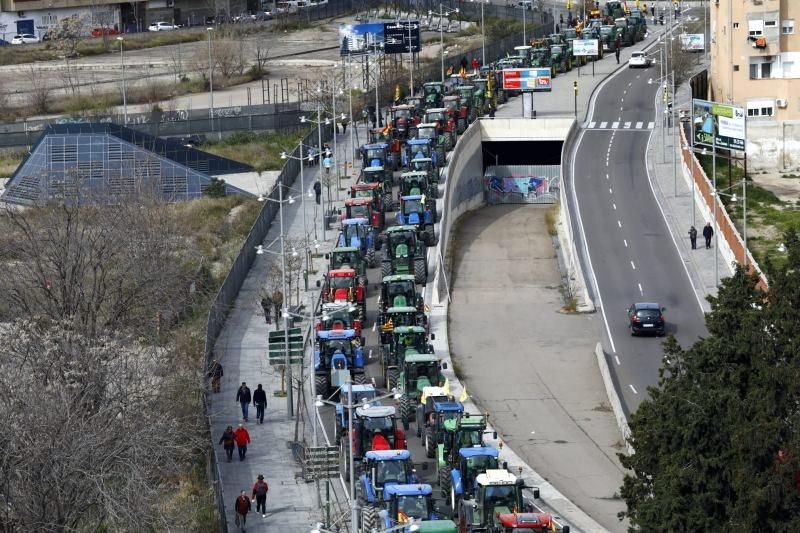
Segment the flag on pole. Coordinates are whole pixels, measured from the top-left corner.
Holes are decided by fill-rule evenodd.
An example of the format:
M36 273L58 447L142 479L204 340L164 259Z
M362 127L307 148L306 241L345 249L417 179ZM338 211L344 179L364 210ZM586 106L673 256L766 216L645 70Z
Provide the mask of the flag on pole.
M469 397L467 393L466 387L464 384L463 389L461 395L459 398L459 402L465 402L468 398Z
M449 379L446 379L444 384L443 389L445 393L445 395L449 396L450 394L450 388Z

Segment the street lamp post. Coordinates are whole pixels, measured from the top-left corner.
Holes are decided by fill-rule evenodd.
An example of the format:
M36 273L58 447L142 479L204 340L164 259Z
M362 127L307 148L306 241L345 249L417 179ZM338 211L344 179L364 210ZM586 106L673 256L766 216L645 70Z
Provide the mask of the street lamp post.
M127 104L126 83L123 45L124 39L120 36L115 39L119 42L120 48L120 55L122 74L122 89L123 103L124 125L127 125Z
M482 47L482 65L486 65L485 48L485 36L484 13L484 4L489 0L477 0L480 2L481 10L481 25ZM469 0L474 2L475 0Z
M310 270L309 245L308 247L309 232L307 226L307 219L305 203L306 191L304 184L304 162L306 158L303 154L303 149L304 145L300 141L299 146L300 157L289 156L286 152L282 152L280 156L282 160L291 159L299 160L300 166L300 177L301 183L300 187L301 193L301 207L303 220L306 272L306 280ZM303 123L307 122L305 115L300 117L300 122ZM310 163L312 156L308 155L307 159ZM309 191L307 196L311 197L311 192Z
M209 85L210 89L209 96L209 107L210 129L213 134L214 129L214 123L213 119L214 117L213 86L213 68L212 57L211 32L215 29L212 27L207 27L208 47L209 79Z
M440 40L441 71L441 81L443 84L445 80L444 61L444 54L443 31L442 18L453 13L459 13L459 8L451 9L445 9L442 3L439 3L439 11L436 13L439 18ZM434 12L429 10L428 12L429 16L433 16Z
M528 6L523 3L522 7L523 21L523 45L527 45L526 30L526 15L527 7Z

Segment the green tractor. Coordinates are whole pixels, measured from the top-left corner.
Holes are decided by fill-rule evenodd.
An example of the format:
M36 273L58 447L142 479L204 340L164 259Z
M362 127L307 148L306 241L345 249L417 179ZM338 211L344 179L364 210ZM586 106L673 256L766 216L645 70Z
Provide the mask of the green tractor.
M450 471L459 463L459 450L463 448L485 447L484 436L487 432L488 417L484 415L478 415L466 413L460 413L454 418L450 418L444 422L444 437L437 447L437 468L440 484L440 488L444 497L449 497L451 476ZM496 439L496 431L494 434Z
M397 386L403 375L406 356L425 354L433 355L433 347L428 342L428 335L425 327L419 326L395 326L389 336L389 343L383 346L382 355L383 371L387 389L391 389ZM440 385L438 377L434 381L429 380L428 385ZM405 416L403 426L407 428L409 417ZM410 413L410 403L406 412L406 416ZM436 356L432 356L434 362L437 362ZM436 376L430 375L431 379Z
M427 244L417 237L417 228L413 226L399 226L389 227L378 240L377 245L378 249L385 247L384 256L381 263L382 277L397 274L413 274L416 282L425 285L428 279Z
M506 470L496 469L491 469L476 476L474 494L464 498L458 502L457 516L462 532L493 531L505 531L500 520L501 516L517 513L528 513L534 510L533 505L524 500L522 492L524 488L529 488L522 479L518 478ZM538 488L533 488L534 497L539 498Z
M378 183L382 184L383 205L382 205L384 210L390 208L392 204L392 188L394 184L393 173L380 166L362 168L362 172L360 182L371 184L372 183Z
M634 42L639 42L644 40L646 32L646 21L639 11L632 12L630 16L626 17L628 28L632 33Z
M436 204L435 200L438 195L438 186L429 180L429 174L424 171L412 171L402 173L400 179L398 197L413 195L425 195L428 209L434 212L436 208Z
M625 10L623 2L615 0L611 1L607 1L603 8L602 15L605 17L614 19L625 16Z
M424 301L422 295L416 289L416 284L413 275L393 275L384 277L379 287L380 291L379 303L381 313L386 312L389 308L396 307L404 308L409 306L415 308L420 312L424 312Z
M553 66L558 72L563 73L569 72L572 67L572 58L568 55L565 44L554 44L550 46L551 60Z
M476 78L473 82L475 89L473 96L473 104L479 116L485 115L489 110L489 104L490 98L488 94L488 78Z
M411 327L418 326L427 329L428 325L427 316L424 312L416 307L408 306L398 306L396 307L389 307L379 312L376 324L379 330L381 344L385 350L389 350L394 340L394 329L397 327Z
M603 51L614 52L616 49L616 45L617 37L621 35L619 28L615 25L604 25L600 27L600 46Z
M425 109L441 107L445 91L445 87L443 83L439 82L428 82L423 85L423 89L424 107Z
M461 99L462 104L462 115L466 113L466 119L467 125L473 123L478 118L480 107L478 104L476 107L476 93L480 96L480 92L475 85L463 85L457 88L457 92Z
M553 63L549 47L544 45L532 49L531 56L532 67L543 68L549 67L551 71L551 77L554 78L557 76L557 69Z
M582 30L580 38L586 40L598 40L598 56L589 56L588 59L590 61L598 60L603 58L604 48L602 44L602 40L599 27L589 27Z
M436 123L422 123L417 126L416 140L422 141L427 140L432 144L433 151L436 157L430 156L436 163L437 167L445 167L447 146L447 138ZM408 141L407 145L413 145L413 139Z
M415 418L415 405L419 402L424 388L430 386L441 386L446 381L440 370L447 368L447 363L440 363L437 357L432 353L411 353L407 351L403 357L401 365L401 370L397 384L399 390L402 395L400 399L399 411L404 430L408 430L410 422Z
M615 19L615 26L617 27L620 37L622 45L626 47L633 46L635 43L636 32L634 27L629 26L628 21L624 16L619 18Z

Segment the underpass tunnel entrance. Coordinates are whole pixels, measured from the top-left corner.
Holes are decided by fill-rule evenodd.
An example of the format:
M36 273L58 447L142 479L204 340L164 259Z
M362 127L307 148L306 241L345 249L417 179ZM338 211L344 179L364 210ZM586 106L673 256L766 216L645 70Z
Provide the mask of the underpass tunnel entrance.
M548 204L558 202L561 183L561 157L563 141L557 140L535 141L483 141L482 146L484 177L484 197L487 204Z

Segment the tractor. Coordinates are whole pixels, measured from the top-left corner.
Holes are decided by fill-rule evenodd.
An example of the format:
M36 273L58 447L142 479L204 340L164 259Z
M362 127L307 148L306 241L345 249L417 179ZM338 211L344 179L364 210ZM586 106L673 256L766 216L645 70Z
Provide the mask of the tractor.
M532 67L545 68L549 67L551 71L551 77L555 78L557 75L557 69L552 60L549 45L545 39L534 40L535 46L531 52L531 61Z
M342 228L340 232L337 244L338 247L352 247L357 249L370 268L375 267L375 240L373 230L370 219L364 218L348 218L342 222ZM358 274L362 274L360 268ZM366 272L362 272L366 278Z
M485 447L484 435L488 433L486 429L488 416L463 413L454 418L444 421L444 440L437 448L437 468L443 497L449 497L451 477L450 471L459 467L459 450L465 448ZM498 437L495 431L494 436Z
M452 94L444 97L443 107L446 109L446 114L448 123L452 121L455 125L455 131L457 135L461 135L466 129L468 125L467 113L468 109L467 106L469 100L463 100L459 94Z
M340 387L345 383L365 384L366 380L364 369L365 362L363 352L360 343L360 338L353 329L344 330L320 331L316 333L316 344L314 352L315 384L317 394L326 397L330 396L332 387Z
M414 307L408 306L404 307L390 307L385 311L379 313L377 320L377 327L380 328L380 335L381 345L385 347L389 346L393 343L394 335L394 329L397 327L402 327L419 326L428 330L428 321L424 311L421 311Z
M391 118L392 130L394 138L402 141L407 139L409 135L409 129L415 126L419 123L419 117L414 106L405 104L391 107Z
M410 423L415 416L414 407L421 397L423 389L430 386L440 386L444 384L445 380L440 370L448 368L446 363L440 363L433 353L406 353L402 363L402 371L399 375L398 390L402 394L399 407L400 416L404 429L408 429Z
M506 470L496 469L490 469L476 477L474 494L469 498L464 498L459 502L457 513L461 533L483 531L489 532L504 531L499 520L499 516L517 513L533 513L533 506L523 500L522 489L528 488L523 480L518 478ZM533 488L534 497L538 499L539 493L538 488Z
M439 182L439 171L435 161L430 158L419 158L410 160L410 171L426 172L428 176L429 181L437 186Z
M424 405L420 404L417 408L416 418L418 425L417 433L422 433L423 442L427 457L431 458L435 457L438 445L444 443L445 437L445 421L455 418L464 411L463 403L454 401L449 398L443 400L435 397L427 397Z
M359 384L345 383L340 386L339 393L339 403L335 404L335 441L336 445L340 445L342 435L346 434L346 428L348 427L350 410L347 409L343 401L350 402L350 398L352 398L352 405L365 405L378 406L381 404L374 399L377 397L377 391L373 385L369 384ZM352 387L352 397L350 391Z
M392 126L387 124L386 127L372 129L368 130L368 145L387 144L385 166L392 170L398 170L400 150L402 143L401 139L395 137Z
M542 512L525 512L523 513L501 513L497 515L498 524L494 527L493 531L500 533L570 533L570 526L566 525L559 527L554 521L550 513Z
M389 147L387 143L375 143L371 144L365 144L360 147L360 151L362 158L362 169L366 169L368 167L376 167L389 168L388 159L388 149Z
M476 86L472 85L464 85L456 89L461 99L461 114L459 118L465 120L464 131L468 125L472 123L478 118L479 110L479 105L476 105L476 93L479 97L480 95L476 90Z
M359 318L363 321L366 316L366 309L365 284L357 276L356 270L352 268L339 268L341 269L329 270L324 276L322 287L321 299L323 303L338 302L348 302L359 307L360 314Z
M434 245L435 240L435 232L434 228L435 218L435 202L433 211L429 210L429 205L424 195L400 196L400 207L396 215L396 222L401 225L414 226L420 239L428 246Z
M356 486L358 503L362 509L368 505L377 506L383 501L383 491L385 487L393 485L402 485L419 483L409 450L385 450L377 451L373 450L366 453L362 462L361 473Z
M345 206L345 212L341 218L343 224L348 220L362 218L368 220L372 225L373 229L380 230L383 226L385 222L385 212L374 210L372 198L346 198L344 202Z
M457 449L446 465L439 468L439 485L442 497L448 499L452 509L456 510L461 499L472 494L476 487L476 479L478 475L490 470L500 468L498 462L499 453L497 449L487 446L470 446Z
M350 472L349 456L351 446L353 451L354 468L359 469L361 460L368 451L375 450L399 450L406 449L406 440L404 430L397 428L396 412L394 406L363 404L355 408L352 424L353 433L349 434L346 426L344 436L340 443L340 461L345 479L349 478Z
M456 139L455 129L456 129L455 119L448 117L446 108L439 107L437 108L430 108L426 110L424 117L424 123L428 124L433 123L437 123L437 133L444 136L444 147L446 151L452 150L455 145Z
M417 238L416 227L403 225L388 228L379 239L377 244L379 249L385 246L384 255L381 264L381 278L395 274L413 274L416 282L423 285L427 283L428 275L428 268L426 244Z
M412 171L402 173L399 182L399 188L398 197L406 196L425 195L427 202L427 208L434 214L436 207L435 199L438 195L438 186L430 180L428 172L424 171Z
M422 138L415 138L407 141L405 147L405 151L403 155L403 166L408 169L414 160L419 159L430 159L435 161L439 159L439 150L435 149L434 144L438 139ZM423 128L423 135L431 132L435 133L435 128ZM444 150L442 145L441 151L443 154Z
M359 312L358 307L347 302L331 302L322 304L322 314L315 326L315 331L327 331L336 330L340 331L350 329L354 330L356 335L360 340L360 345L364 347L365 341L362 332L362 321L358 318Z
M565 73L571 70L572 66L572 58L567 53L565 44L555 44L550 46L551 61L554 68L561 73Z
M386 311L392 307L415 307L418 312L424 312L424 303L422 295L416 291L416 285L413 275L391 275L383 278L380 286L379 309L381 313Z
M622 36L618 27L612 24L613 25L604 25L600 27L601 46L604 51L613 52L616 50L616 44L618 35L621 39Z
M628 47L634 45L636 41L635 38L635 28L629 26L628 21L625 17L622 17L615 19L614 24L617 28L618 34L620 35L622 46Z
M475 90L473 96L473 102L478 114L482 116L487 113L489 108L488 104L492 95L489 94L489 83L487 78L476 78L474 81Z
M636 12L635 14L631 12L631 16L626 17L627 25L628 28L632 34L634 42L639 42L644 40L646 32L646 23L645 18L641 16L641 12Z
M341 246L334 249L325 255L325 258L329 260L328 270L335 271L346 269L351 269L357 272L359 285L366 285L367 281L367 264L362 255L362 251L358 248L354 246ZM364 220L362 219L352 219L355 220Z
M623 2L614 0L615 1L607 1L604 6L602 13L604 17L612 19L620 18L625 16L625 7Z
M438 124L432 123L422 123L417 128L416 139L408 141L409 151L413 150L414 156L409 158L410 161L416 158L417 145L413 144L416 141L425 141L431 145L430 155L426 156L424 151L420 157L430 157L435 163L437 167L444 167L446 160L446 145L447 139L445 135L439 132Z
M441 107L443 97L445 93L445 88L443 83L439 82L428 82L423 85L423 89L424 107L425 109Z
M384 200L384 185L380 182L366 183L361 182L351 185L351 198L369 198L372 200L371 209L372 219L370 222L374 230L381 230L385 225Z
M406 355L419 354L433 354L433 347L428 342L428 334L426 328L421 326L403 326L397 325L391 330L391 334L386 336L387 343L383 344L382 365L387 389L391 389L397 386L403 367Z
M383 203L381 206L381 210L385 209L389 207L386 202L391 202L392 197L391 192L394 183L393 172L386 170L382 167L368 167L363 169L359 182L370 184L377 183L381 184L381 190L383 197Z
M413 519L415 523L423 523L427 521L436 521L441 512L434 505L432 496L433 490L431 486L426 484L397 484L384 487L383 496L383 510L373 505L362 509L362 533L370 533L379 529L383 530L392 529L394 525L406 523Z
M589 27L583 29L581 33L581 39L588 40L599 40L598 52L598 56L588 56L590 61L598 60L603 58L604 49L602 45L602 39L601 39L599 27Z
M417 524L418 528L416 533L458 533L457 525L451 519L437 519L439 520L424 521Z

